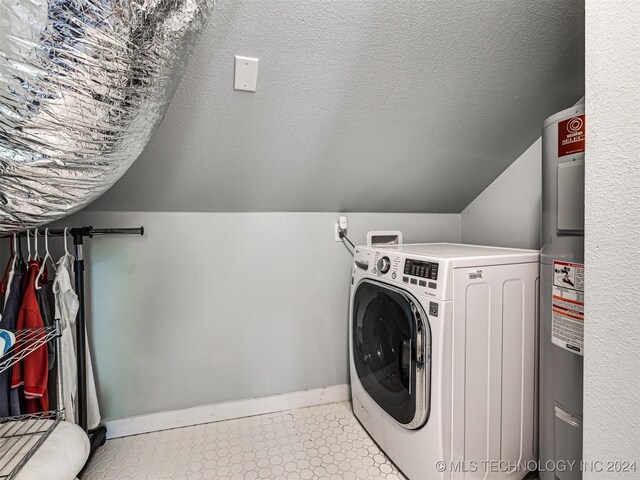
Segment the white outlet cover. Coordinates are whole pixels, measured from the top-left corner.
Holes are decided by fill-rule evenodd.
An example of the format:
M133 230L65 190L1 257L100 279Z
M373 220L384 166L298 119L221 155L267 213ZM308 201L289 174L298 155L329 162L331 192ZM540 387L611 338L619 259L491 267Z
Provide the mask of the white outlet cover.
M259 59L235 55L235 62L234 89L237 90L256 92L257 83L258 65Z

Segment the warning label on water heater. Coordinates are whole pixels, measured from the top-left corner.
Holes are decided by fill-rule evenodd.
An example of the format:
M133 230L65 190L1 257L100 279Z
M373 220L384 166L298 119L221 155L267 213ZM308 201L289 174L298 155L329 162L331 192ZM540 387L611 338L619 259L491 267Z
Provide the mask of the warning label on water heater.
M555 345L577 354L583 355L584 345L584 264L555 261L554 264L552 302L552 341Z

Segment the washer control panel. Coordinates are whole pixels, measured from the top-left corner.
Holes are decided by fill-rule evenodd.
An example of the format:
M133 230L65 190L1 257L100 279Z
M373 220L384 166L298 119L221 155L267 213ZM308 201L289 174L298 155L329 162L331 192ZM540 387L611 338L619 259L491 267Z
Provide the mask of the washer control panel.
M398 277L401 264L401 258L397 255L389 255L376 251L373 257L373 268L370 272L379 276L390 276L394 280Z
M439 264L434 262L423 261L407 258L404 264L404 275L410 275L427 279L434 280L434 281L438 279L438 272Z
M448 265L446 259L426 258L407 255L403 252L398 252L381 248L377 249L358 246L354 253L353 281L356 282L357 277L365 275L385 281L397 283L415 294L438 298L445 299L451 287L451 279L447 269Z

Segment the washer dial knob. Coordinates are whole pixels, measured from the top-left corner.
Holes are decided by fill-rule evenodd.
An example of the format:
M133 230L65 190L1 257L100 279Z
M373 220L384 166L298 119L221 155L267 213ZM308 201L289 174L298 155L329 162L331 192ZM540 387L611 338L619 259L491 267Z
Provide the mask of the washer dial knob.
M378 260L377 265L378 271L383 274L385 274L390 270L391 262L390 264L390 259L388 257L384 256Z

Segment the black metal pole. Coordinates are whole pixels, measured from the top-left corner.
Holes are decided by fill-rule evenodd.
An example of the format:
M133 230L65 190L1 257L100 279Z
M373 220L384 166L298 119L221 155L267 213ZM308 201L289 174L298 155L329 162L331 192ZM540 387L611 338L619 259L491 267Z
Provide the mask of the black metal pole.
M96 235L121 235L125 234L144 235L144 227L126 228L94 228L90 226L88 227L75 227L67 229L67 233L71 236L74 237L79 234L85 237L91 238ZM62 229L49 229L49 237L57 237L64 236L66 230ZM23 231L16 234L20 238L26 238L26 231ZM0 238L11 238L13 234L3 234ZM39 228L40 236L45 236L45 230ZM31 231L34 229L28 229Z
M79 307L76 322L76 346L77 368L77 399L78 425L86 432L88 431L87 412L86 381L87 377L86 370L86 342L85 337L86 333L85 303L84 280L83 235L81 231L74 234L75 258L74 266L75 268L75 288L79 303Z

